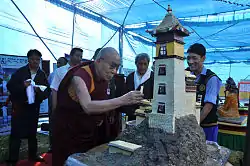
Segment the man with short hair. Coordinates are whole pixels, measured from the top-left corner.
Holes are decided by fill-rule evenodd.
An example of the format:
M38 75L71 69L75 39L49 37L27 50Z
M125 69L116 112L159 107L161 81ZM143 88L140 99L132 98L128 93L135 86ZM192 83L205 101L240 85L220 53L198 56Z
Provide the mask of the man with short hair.
M102 48L100 48L96 49L96 50L93 57L92 56L92 60L95 60L97 57L101 49Z
M210 70L205 68L203 64L206 58L206 48L201 44L196 43L192 45L191 45L188 50L187 62L189 66L189 70L196 76L197 92L196 91L197 102L200 98L202 100L201 101L200 124L204 131L206 136L206 140L211 141L217 142L218 128L218 123L217 110L219 95L220 88L222 84L221 79L214 73Z
M53 149L52 153L53 159L53 165L58 166L62 166L67 158L72 154L85 152L94 147L104 143L108 140L105 137L108 112L113 110L121 106L126 105L139 103L143 99L143 95L138 91L130 92L120 97L112 99L108 99L108 83L117 72L120 64L120 58L117 52L114 48L108 47L102 49L99 53L95 61L80 65L70 69L60 85L58 93L58 103L55 111L53 115Z
M20 144L21 144L21 139L28 139L28 146L29 160L42 162L44 161L42 157L37 155L37 141L36 137L38 122L40 107L40 105L44 99L49 98L50 90L45 73L41 70L39 66L41 61L42 54L38 50L34 49L35 50L31 50L27 53L28 61L28 65L20 68L11 76L11 78L7 84L7 88L10 93L10 101L11 99L13 109L11 121L11 131L9 145L9 165L15 165L18 160ZM42 85L48 87L43 91L38 87L34 86L35 96L34 103L30 102L29 104L26 89L26 88L30 86L32 81L37 85Z
M154 76L154 75L153 71L149 68L148 68L150 60L150 59L149 55L145 53L140 53L142 54L138 54L135 59L136 71L133 72L128 75L126 79L126 92L127 92L135 90L140 90L142 86L144 87L143 90L144 98L147 99L152 99L153 97ZM139 108L139 106L138 105L134 105L132 106L128 106L124 109L123 109L126 114L127 114L128 118L129 121L137 119L136 118L136 116L134 114L135 110Z
M68 61L65 57L60 57L57 61L57 69L63 66L67 65ZM49 109L48 113L49 115L49 121L50 125L52 123L51 119L52 111L52 96L51 94L48 101ZM52 152L52 130L50 126L49 137L49 148L48 152ZM48 78L48 81L51 86L52 82L52 81L56 72L56 70L50 74Z
M70 57L69 61L66 65L59 68L55 71L55 73L54 77L50 86L52 90L52 111L56 108L57 100L57 92L60 84L66 74L70 68L81 63L82 59L83 50L80 48L73 48L70 53Z
M73 48L70 53L69 58L70 58L67 64L58 68L54 71L54 75L52 81L50 85L51 91L52 89L52 94L50 108L50 119L49 121L51 127L53 122L52 123L51 117L56 107L57 103L57 92L60 84L63 79L70 68L75 66L81 63L82 59L83 50L80 48ZM50 145L48 153L49 151L50 153L53 149L52 140L53 139L52 132L52 126L50 129ZM65 59L67 60L66 57Z
M68 60L64 57L60 57L59 59L58 57L57 64L57 68L59 68L66 65L68 62ZM55 71L53 72L49 75L48 80L48 81L51 86L52 81L54 77Z

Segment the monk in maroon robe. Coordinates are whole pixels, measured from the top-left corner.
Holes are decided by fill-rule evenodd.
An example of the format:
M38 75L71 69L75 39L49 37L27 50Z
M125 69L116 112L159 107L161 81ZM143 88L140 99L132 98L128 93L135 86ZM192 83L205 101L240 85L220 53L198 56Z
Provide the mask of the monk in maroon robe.
M53 139L53 149L52 153L53 159L53 166L62 166L67 158L72 154L85 152L94 147L107 142L105 135L105 128L109 111L114 110L119 107L126 105L138 103L143 99L143 95L138 91L132 91L120 97L108 100L107 90L108 88L108 83L117 72L120 62L120 58L117 52L114 48L108 47L100 51L96 60L89 64L83 64L73 68L67 73L64 79L61 83L58 92L57 107L53 115L53 130L54 134Z

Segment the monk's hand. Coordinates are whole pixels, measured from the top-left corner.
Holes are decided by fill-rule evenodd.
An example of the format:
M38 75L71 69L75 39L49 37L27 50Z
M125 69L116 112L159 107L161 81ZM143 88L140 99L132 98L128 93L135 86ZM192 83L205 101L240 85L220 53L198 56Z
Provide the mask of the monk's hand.
M123 96L125 106L126 105L138 104L142 101L140 100L143 100L143 94L139 91L131 91L129 92Z
M30 79L29 81L26 81L28 80L24 81L24 86L27 87L31 84L31 83Z

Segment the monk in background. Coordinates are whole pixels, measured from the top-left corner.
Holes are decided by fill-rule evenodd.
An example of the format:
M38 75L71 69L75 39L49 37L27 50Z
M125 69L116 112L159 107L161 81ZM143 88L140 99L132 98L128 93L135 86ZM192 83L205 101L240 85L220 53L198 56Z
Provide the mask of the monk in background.
M120 97L112 99L108 99L108 95L107 91L109 82L116 73L120 64L120 58L117 51L114 48L108 47L102 49L94 62L89 62L75 67L69 70L59 87L57 102L57 106L53 116L53 130L54 134L53 141L53 149L52 153L54 166L63 166L66 159L72 154L85 152L101 144L106 143L107 140L105 136L105 124L107 120L107 116L108 112L124 105L136 104L140 103L143 98L143 94L138 91L132 91Z
M229 77L226 82L225 91L225 97L226 97L224 105L218 108L218 112L221 117L239 118L240 118L240 115L238 109L239 104L238 99L238 94L239 92L237 87L234 81L231 77ZM227 93L228 91L228 95Z

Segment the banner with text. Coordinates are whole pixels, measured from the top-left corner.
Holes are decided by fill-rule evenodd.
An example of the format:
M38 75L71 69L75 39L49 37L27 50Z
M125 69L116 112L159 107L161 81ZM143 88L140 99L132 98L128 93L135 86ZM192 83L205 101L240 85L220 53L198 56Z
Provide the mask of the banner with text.
M20 56L10 55L0 54L0 102L1 108L5 103L9 95L8 93L7 86L6 88L7 83L10 79L12 74L19 68L28 64L28 60L26 56ZM48 113L48 100L44 100L42 104L41 103L40 113L45 114L43 113ZM8 109L8 112L12 111L11 110L11 106L9 111ZM1 116L3 114L1 113L0 113Z
M248 103L248 102L250 95L250 81L248 80L242 80L238 83L239 93L239 98L242 102L247 103Z

